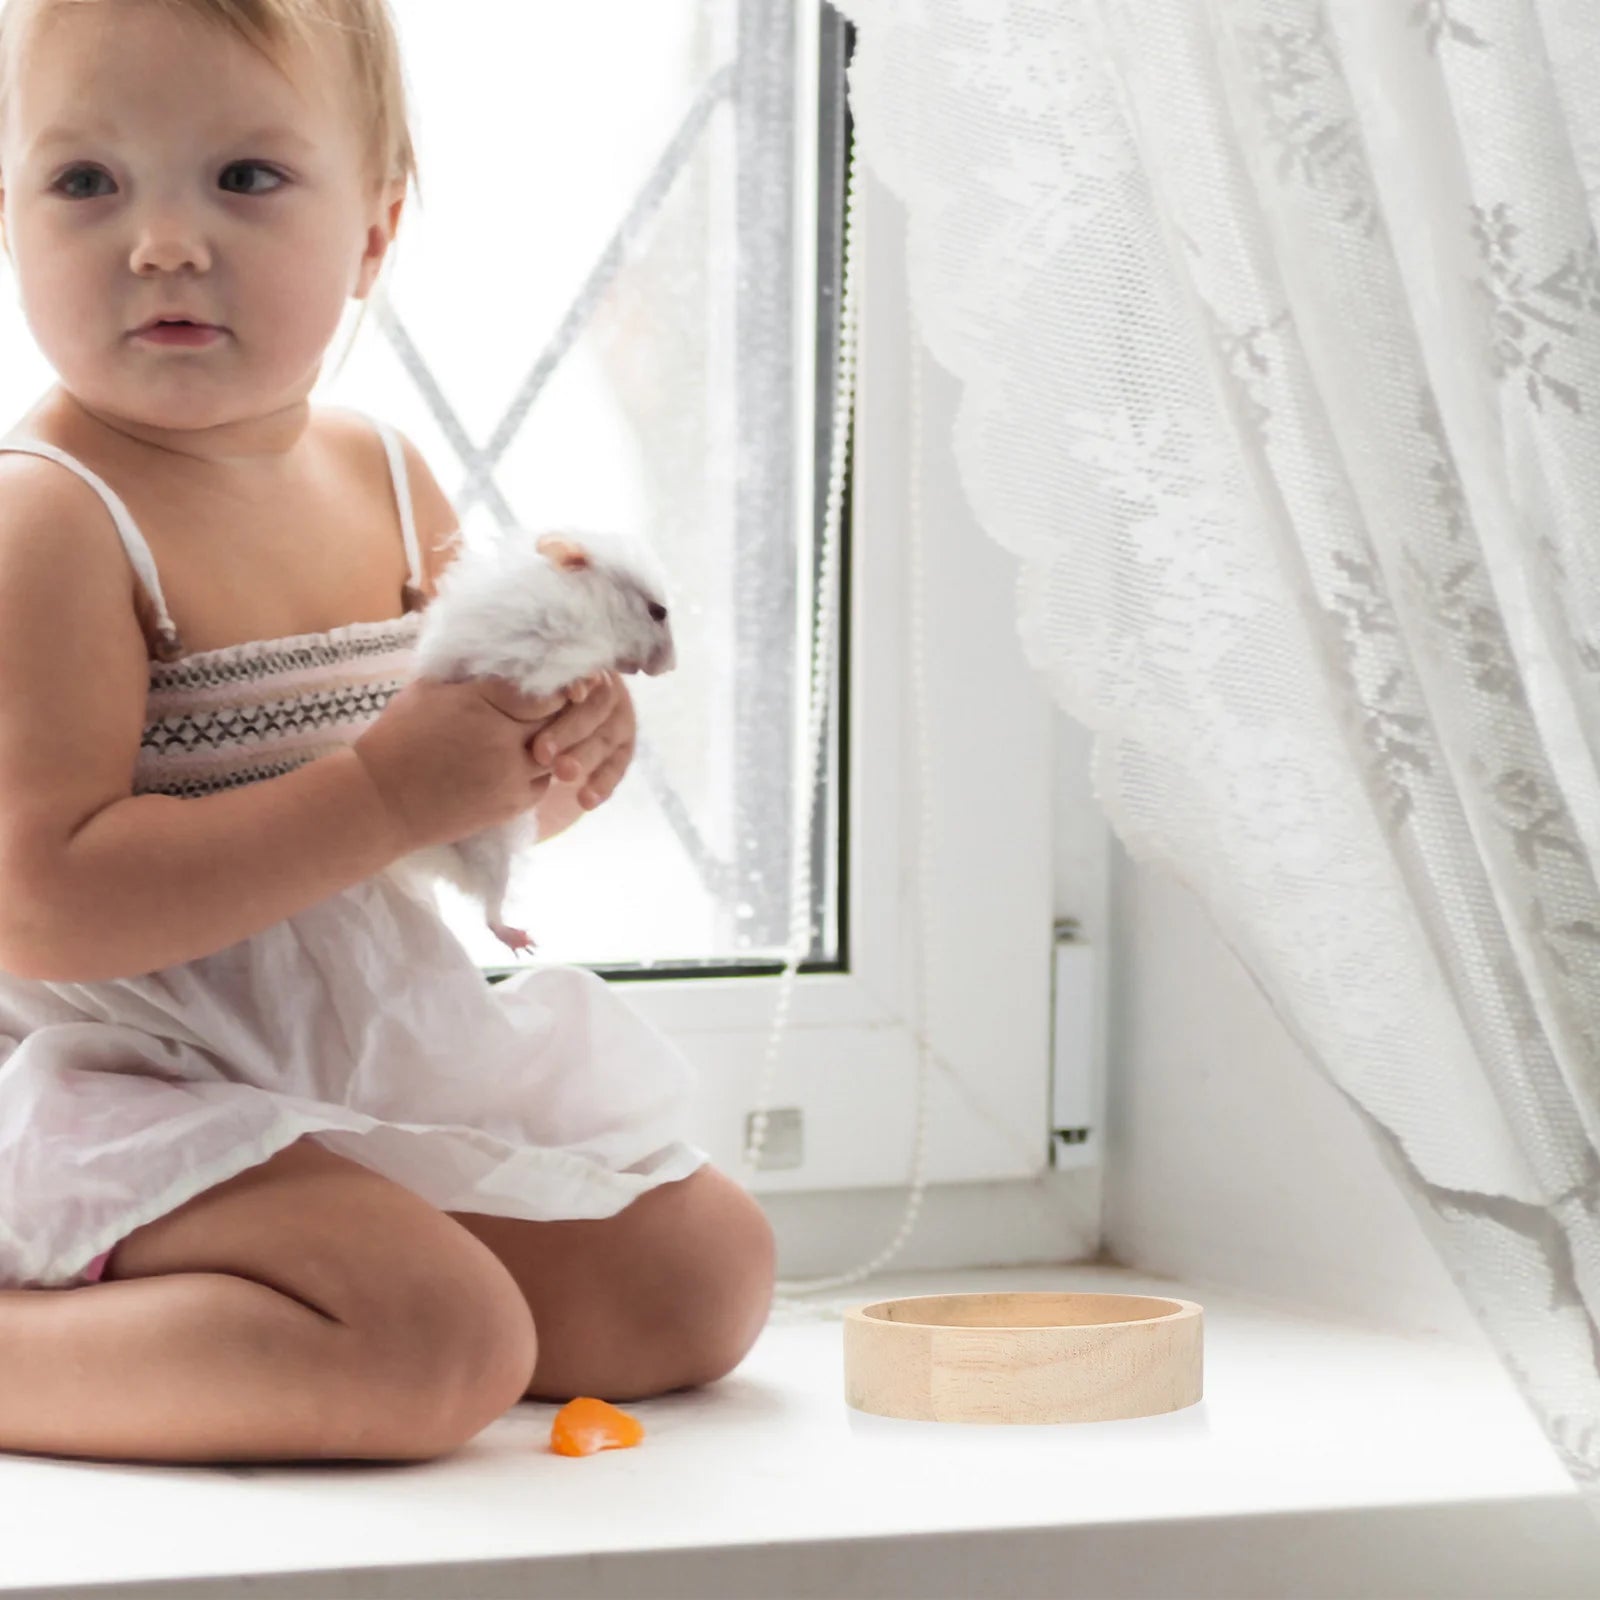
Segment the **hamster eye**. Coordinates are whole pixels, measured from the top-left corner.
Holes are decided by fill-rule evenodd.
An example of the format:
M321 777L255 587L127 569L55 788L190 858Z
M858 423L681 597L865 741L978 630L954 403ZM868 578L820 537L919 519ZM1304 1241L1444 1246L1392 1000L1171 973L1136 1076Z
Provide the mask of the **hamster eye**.
M669 612L665 606L653 602L648 605L648 612L651 620L658 623L666 620Z

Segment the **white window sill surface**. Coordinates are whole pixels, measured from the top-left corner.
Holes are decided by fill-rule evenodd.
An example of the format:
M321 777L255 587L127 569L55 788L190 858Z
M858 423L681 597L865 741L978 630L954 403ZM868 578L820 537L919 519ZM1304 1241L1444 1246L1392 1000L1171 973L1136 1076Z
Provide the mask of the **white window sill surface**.
M1545 1600L1600 1594L1600 1532L1518 1395L1486 1351L1343 1325L1112 1267L1062 1266L911 1274L880 1279L858 1298L1012 1287L1180 1294L1206 1307L1206 1400L1182 1413L1121 1423L1006 1428L894 1422L850 1411L843 1399L839 1324L774 1322L739 1371L713 1387L629 1406L648 1430L642 1447L572 1460L547 1451L552 1406L523 1403L448 1460L406 1465L143 1467L0 1454L0 1595L389 1597L834 1596L1271 1597L1512 1597Z

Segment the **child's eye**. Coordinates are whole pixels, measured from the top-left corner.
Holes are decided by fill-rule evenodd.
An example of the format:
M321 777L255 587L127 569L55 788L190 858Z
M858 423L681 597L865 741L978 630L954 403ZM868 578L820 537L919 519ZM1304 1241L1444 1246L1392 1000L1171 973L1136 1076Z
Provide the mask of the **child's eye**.
M236 162L224 170L224 177L227 173L253 171L264 172L279 181L271 190L250 190L241 192L258 194L275 192L275 188L287 181L281 173L263 163L254 161Z
M52 191L64 194L68 199L91 198L95 196L68 192L66 187L72 179L80 176L99 177L107 176L102 169L79 166L68 169L52 186Z

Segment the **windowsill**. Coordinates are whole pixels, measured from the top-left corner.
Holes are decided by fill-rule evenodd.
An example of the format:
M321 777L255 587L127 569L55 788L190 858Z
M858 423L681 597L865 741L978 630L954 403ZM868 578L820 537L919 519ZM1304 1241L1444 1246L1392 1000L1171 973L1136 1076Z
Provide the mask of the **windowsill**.
M552 1406L522 1404L447 1461L401 1466L146 1468L0 1455L0 1592L130 1594L140 1582L165 1597L243 1593L280 1596L693 1595L1241 1596L1558 1596L1600 1593L1600 1531L1494 1357L1478 1349L1329 1323L1109 1267L1073 1266L916 1274L882 1280L857 1298L975 1288L1076 1288L1181 1294L1206 1306L1206 1401L1168 1417L1071 1427L980 1428L894 1422L853 1412L843 1402L838 1323L774 1323L736 1375L710 1388L631 1406L649 1432L641 1448L570 1461L546 1450Z

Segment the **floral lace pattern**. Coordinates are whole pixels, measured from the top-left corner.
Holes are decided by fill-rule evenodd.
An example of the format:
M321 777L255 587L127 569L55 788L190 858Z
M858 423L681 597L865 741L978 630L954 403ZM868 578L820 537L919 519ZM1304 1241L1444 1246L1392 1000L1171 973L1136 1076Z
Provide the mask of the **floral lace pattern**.
M1061 705L1095 731L1095 788L1131 854L1165 863L1196 891L1301 1048L1353 1104L1576 1481L1600 1510L1600 543L1600 245L1600 6L1556 0L842 0L860 31L850 84L862 159L907 205L913 314L927 347L964 385L954 449L978 522L1023 565L1020 635Z

